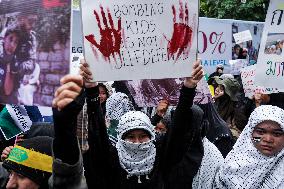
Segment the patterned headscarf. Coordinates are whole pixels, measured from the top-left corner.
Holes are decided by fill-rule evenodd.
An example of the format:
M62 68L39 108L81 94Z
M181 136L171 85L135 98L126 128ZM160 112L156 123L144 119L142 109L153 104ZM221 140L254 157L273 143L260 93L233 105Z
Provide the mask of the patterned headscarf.
M233 188L247 188L254 189L265 188L269 189L274 188L284 188L284 148L278 154L269 157L264 155L256 149L252 141L252 134L255 127L262 122L268 120L276 122L281 126L282 130L284 130L284 110L275 106L264 105L255 109L251 115L248 123L234 146L232 151L228 155L225 160L225 164L221 167L216 178L215 183L216 188Z
M118 120L127 112L134 110L134 108L131 102L126 94L119 92L118 93L114 93L107 99L106 106L106 116L111 120Z
M155 146L153 142L155 138L154 126L152 125L150 120L147 115L141 112L137 111L130 111L121 117L118 126L117 130L118 134L118 143L117 141L116 146L118 153L119 159L121 167L128 173L128 177L134 176L138 176L138 182L141 182L140 177L142 175L149 175L153 169L154 164L156 155L156 150ZM142 143L134 143L123 140L123 135L128 132L136 129L141 129L146 131L150 136L150 141Z
M205 137L203 140L204 154L203 158L202 159L201 165L198 171L193 180L192 187L194 189L205 189L212 188L214 182L215 176L220 167L224 162L224 159L221 153L216 146L212 143Z

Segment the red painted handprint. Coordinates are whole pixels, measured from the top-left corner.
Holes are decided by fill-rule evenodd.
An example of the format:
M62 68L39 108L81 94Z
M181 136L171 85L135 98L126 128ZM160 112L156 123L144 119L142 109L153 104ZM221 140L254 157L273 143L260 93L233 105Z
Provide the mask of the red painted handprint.
M100 18L98 12L94 9L94 14L98 23L98 25L100 32L101 37L100 42L100 43L97 42L94 35L92 34L84 37L91 43L91 44L95 56L97 56L96 50L93 47L94 46L101 52L105 59L109 60L110 61L111 54L116 61L115 54L115 53L119 55L121 61L121 57L120 50L122 41L121 32L121 19L118 20L118 27L119 28L115 29L114 24L112 17L108 8L107 7L107 11L109 22L109 26L106 16L106 14L102 6L100 6L101 13L104 26L104 28L103 29L101 23Z
M179 11L180 11L179 17L180 23L176 23L176 10L174 5L172 6L173 16L173 32L171 40L168 40L168 44L167 48L168 52L168 59L172 58L176 53L177 55L175 61L179 58L182 53L188 55L189 51L190 50L193 38L193 30L189 25L189 13L187 3L185 3L185 7L181 1L180 2L180 7Z

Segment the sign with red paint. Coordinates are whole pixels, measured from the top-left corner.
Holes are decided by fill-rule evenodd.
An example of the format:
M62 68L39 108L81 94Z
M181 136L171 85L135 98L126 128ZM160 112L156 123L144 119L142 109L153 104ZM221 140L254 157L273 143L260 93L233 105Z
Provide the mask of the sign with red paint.
M280 88L280 92L284 92L284 54L283 50L284 36L284 0L274 0L269 2L270 3L266 18L262 39L260 48L259 53L257 66L256 73L256 83L265 87L269 87Z
M145 0L129 1L123 1L85 0L81 2L82 8L82 15L84 42L84 50L85 56L93 72L94 79L98 81L119 80L152 79L174 78L187 76L191 75L192 63L196 60L197 46L198 10L198 0L167 0L149 1Z
M252 98L254 94L260 93L261 94L266 94L277 93L280 91L276 88L258 86L255 84L256 66L257 65L251 65L253 66L248 66L242 69L241 70L241 76L244 92L246 97Z
M198 39L199 42L198 45L199 58L201 58L203 66L206 72L206 73L210 74L216 71L216 66L221 63L224 67L224 72L229 73L231 68L229 62L231 60L232 52L232 29L231 31L232 23L230 22L216 19L206 18L200 18L199 26Z

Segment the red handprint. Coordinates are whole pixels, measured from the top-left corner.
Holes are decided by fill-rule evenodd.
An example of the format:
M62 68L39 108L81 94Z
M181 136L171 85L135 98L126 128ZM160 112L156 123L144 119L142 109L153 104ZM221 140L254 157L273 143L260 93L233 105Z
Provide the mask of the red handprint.
M171 40L168 40L168 47L167 45L168 52L168 56L169 60L171 58L177 53L177 55L175 59L176 62L182 53L188 55L189 51L190 50L193 38L193 30L189 25L189 13L187 3L185 3L185 10L183 4L180 0L180 10L179 8L180 13L179 15L180 23L176 23L176 10L174 5L172 6L173 16L173 34Z
M118 20L118 27L116 30L114 27L114 23L109 9L107 7L107 11L109 22L109 26L108 24L105 12L102 6L100 6L103 23L105 28L103 29L101 25L100 18L98 13L95 9L94 14L98 23L98 25L100 32L101 37L100 42L100 44L98 44L93 34L84 37L91 43L95 57L96 56L97 56L94 46L101 52L105 59L108 59L110 62L110 55L111 57L111 54L116 61L115 54L116 52L119 56L121 61L121 55L120 50L122 41L121 32L121 19Z

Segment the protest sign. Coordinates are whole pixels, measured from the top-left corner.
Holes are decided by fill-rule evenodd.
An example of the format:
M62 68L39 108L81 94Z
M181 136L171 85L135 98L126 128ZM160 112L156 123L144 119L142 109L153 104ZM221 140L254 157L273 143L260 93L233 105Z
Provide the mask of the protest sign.
M0 129L4 136L6 140L8 140L20 134L29 130L32 124L32 123L41 122L51 122L53 121L52 116L52 110L51 108L43 107L30 106L8 105L8 103L0 113Z
M257 65L250 65L252 66L248 66L242 69L241 70L241 76L244 92L246 97L252 98L253 95L257 93L266 94L276 93L280 91L276 88L268 88L260 86L258 86L255 84L256 66Z
M69 72L70 52L70 33L71 11L71 0L10 0L8 1L0 1L0 92L0 102L7 104L15 104L34 105L51 106L55 90L60 85L59 81L61 77ZM8 38L13 39L16 43L9 43Z
M248 65L248 61L245 59L239 59L235 60L230 60L229 63L231 66L231 72L229 72L233 75L240 75L240 70Z
M136 103L140 107L156 107L161 99L166 99L169 103L169 104L173 106L177 105L180 93L180 90L183 83L183 79L164 79L162 80L146 80L126 81L125 83ZM206 81L203 78L198 84L196 90L196 95L194 99L194 104L205 104L213 101Z
M252 40L252 36L250 32L250 30L247 30L245 31L233 34L233 36L235 40L236 44L238 44Z
M210 74L216 71L216 66L221 63L224 67L224 72L229 74L230 69L229 60L231 60L232 53L231 48L232 50L232 31L227 29L232 27L232 22L223 21L219 19L204 18L200 18L199 30L198 37L199 44L198 45L199 52L198 57L201 58L203 67L206 73Z
M252 37L252 39L248 41L244 42L240 44L236 44L235 40L231 41L233 42L233 47L232 58L233 60L238 59L240 50L240 48L247 48L248 61L249 65L251 65L256 64L258 56L258 53L262 35L264 25L265 24L261 22L245 21L237 20L233 20L232 27L232 31L233 35L237 33L238 33L249 30Z
M73 0L72 21L72 31L71 35L72 43L72 47L71 52L72 52L71 56L70 69L70 74L77 75L79 74L79 69L80 59L84 58L83 53L83 38L82 27L82 22L80 10L75 9L80 7L79 6L79 1L77 1ZM78 6L74 8L74 4Z
M197 46L198 13L199 5L199 0L168 0L148 1L144 0L130 1L108 1L100 0L96 1L90 0L81 1L84 42L85 57L90 66L94 76L94 80L99 81L133 80L138 79L151 79L172 78L189 76L192 69L192 63L196 60Z
M261 43L260 51L256 71L256 84L268 88L278 88L282 93L284 90L283 84L284 82L284 56L283 52L284 34L284 21L283 17L284 7L284 0L274 0L269 2L270 3L266 18L263 35Z

